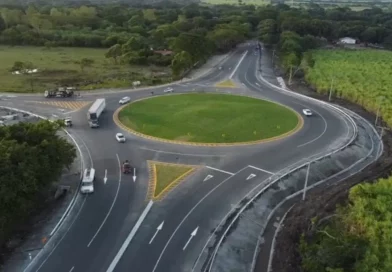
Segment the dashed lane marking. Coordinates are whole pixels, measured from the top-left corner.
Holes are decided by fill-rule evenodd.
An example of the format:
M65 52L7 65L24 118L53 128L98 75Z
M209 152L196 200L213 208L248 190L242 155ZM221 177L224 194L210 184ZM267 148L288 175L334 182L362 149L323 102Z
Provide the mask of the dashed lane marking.
M79 110L93 102L91 101L27 101L33 103L43 104L56 107L69 109L72 110Z

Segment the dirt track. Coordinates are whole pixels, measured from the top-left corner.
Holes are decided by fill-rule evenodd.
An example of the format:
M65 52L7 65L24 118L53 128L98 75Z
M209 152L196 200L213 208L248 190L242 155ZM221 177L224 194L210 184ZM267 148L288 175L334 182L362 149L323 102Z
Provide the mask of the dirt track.
M391 174L392 164L392 135L388 130L383 133L384 151L380 159L359 173L333 187L328 190L314 190L307 195L307 200L301 203L297 203L287 216L276 240L274 258L272 264L272 271L277 272L300 272L301 259L297 249L300 237L302 233L306 233L310 228L311 224L311 219L315 217L322 218L334 213L337 204L343 204L347 202L349 189L353 186L361 182L372 182L383 177L387 177ZM375 115L368 112L358 105L339 99L334 98L331 102L345 107L359 114L374 124ZM328 98L317 93L302 83L294 83L290 89L309 96L326 101Z

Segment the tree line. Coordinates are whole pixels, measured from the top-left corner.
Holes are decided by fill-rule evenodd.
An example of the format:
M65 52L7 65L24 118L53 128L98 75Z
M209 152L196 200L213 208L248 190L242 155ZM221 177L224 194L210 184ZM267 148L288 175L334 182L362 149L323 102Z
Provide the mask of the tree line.
M21 123L10 126L4 126L0 127L0 234L0 245L1 251L5 250L9 239L31 223L32 216L37 215L41 211L48 199L48 194L53 192L53 184L59 180L64 167L69 167L73 161L76 155L74 147L58 135L58 131L62 125L61 123L52 123L48 121L43 121L36 123ZM0 253L0 262L2 257Z

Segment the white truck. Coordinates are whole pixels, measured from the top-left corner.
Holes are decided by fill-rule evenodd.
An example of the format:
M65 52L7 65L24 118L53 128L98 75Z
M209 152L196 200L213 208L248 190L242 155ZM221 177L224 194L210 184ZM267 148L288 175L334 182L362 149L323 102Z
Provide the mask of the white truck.
M104 111L106 106L106 100L103 98L99 98L101 99L97 99L90 108L87 113L87 117L89 124L91 128L98 128L99 126L99 118Z

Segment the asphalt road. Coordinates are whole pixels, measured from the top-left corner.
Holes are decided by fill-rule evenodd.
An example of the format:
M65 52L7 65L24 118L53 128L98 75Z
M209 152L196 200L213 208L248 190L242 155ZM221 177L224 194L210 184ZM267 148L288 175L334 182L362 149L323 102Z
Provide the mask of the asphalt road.
M272 100L290 107L301 113L303 108L311 108L316 115L305 119L304 127L297 133L287 138L274 142L250 146L230 147L198 147L177 145L153 141L126 134L128 139L127 143L121 144L117 143L114 136L118 129L111 118L118 105L118 100L125 95L129 96L134 100L154 95L161 95L166 87L159 87L146 90L131 90L127 93L89 94L76 99L64 99L60 101L91 101L99 97L106 97L107 109L101 119L101 127L97 129L89 129L86 117L86 108L65 114L72 116L75 125L68 131L83 142L91 159L90 163L96 170L95 194L88 196L79 195L78 208L73 211L74 221L69 225L64 224L61 238L55 247L48 248L46 254L29 267L29 271L65 272L106 271L118 252L124 241L128 236L147 203L146 198L148 182L147 160L153 160L177 163L206 165L181 184L164 199L155 203L143 222L136 235L123 254L116 265L114 271L164 271L191 271L209 236L225 215L250 191L276 172L302 159L331 148L342 143L349 133L347 121L336 113L317 104L291 97L276 91L259 80L256 75L258 57L254 52L255 45L241 47L218 67L213 68L210 73L196 80L184 83L177 83L172 86L176 93L187 92L194 90L217 91L213 84L231 77L240 88L220 90L224 92L239 93ZM22 96L0 101L0 105L5 105L32 111L52 118L64 115L58 108L45 105L39 107L30 101L49 101L43 97L31 96ZM134 183L131 175L123 175L120 170L120 165L127 158L136 169L137 179ZM163 222L163 227L150 242L158 227ZM212 175L212 179L202 182L207 175ZM106 169L108 181L103 183Z

